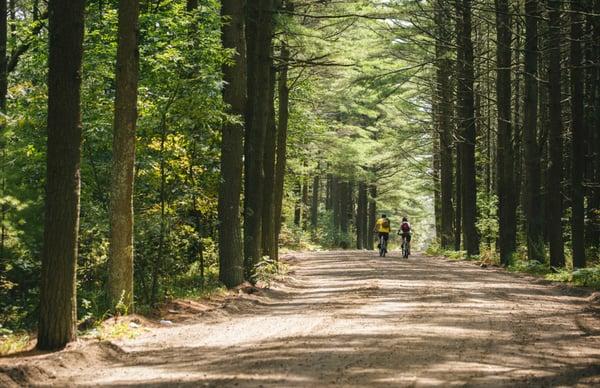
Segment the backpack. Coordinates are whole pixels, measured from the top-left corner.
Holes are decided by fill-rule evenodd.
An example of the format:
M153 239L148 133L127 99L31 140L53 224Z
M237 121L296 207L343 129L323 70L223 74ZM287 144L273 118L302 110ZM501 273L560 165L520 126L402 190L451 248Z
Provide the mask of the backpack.
M390 227L390 222L388 218L384 218L382 222L382 227L386 229Z
M411 229L409 224L408 222L404 222L401 224L401 228L402 232L406 233L410 232Z

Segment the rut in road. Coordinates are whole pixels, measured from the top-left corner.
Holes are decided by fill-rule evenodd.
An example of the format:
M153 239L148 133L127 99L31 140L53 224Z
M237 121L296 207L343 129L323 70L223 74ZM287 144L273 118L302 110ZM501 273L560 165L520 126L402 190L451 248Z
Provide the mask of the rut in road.
M422 256L401 259L399 253L381 259L372 252L339 251L289 255L290 274L284 282L275 285L265 296L257 297L251 305L229 306L229 315L202 319L198 322L154 330L133 340L116 342L122 351L114 351L111 357L80 368L66 368L52 379L41 382L55 385L184 386L385 386L441 385L543 386L559 384L589 386L600 384L600 323L598 306L591 304L588 291L547 284L493 269L485 270L468 263L460 263Z

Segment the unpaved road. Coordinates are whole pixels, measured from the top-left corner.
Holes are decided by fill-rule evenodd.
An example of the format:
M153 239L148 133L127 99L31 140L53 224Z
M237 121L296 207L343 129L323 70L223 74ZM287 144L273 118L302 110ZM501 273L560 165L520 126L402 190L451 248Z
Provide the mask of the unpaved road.
M207 315L192 322L152 330L134 339L115 342L119 348L105 346L67 351L61 356L35 356L21 360L39 373L37 384L96 386L100 385L169 387L224 386L240 387L277 386L281 387L358 386L600 386L600 310L587 291L551 285L492 269L481 269L474 265L418 256L405 260L398 257L380 258L369 252L344 251L294 255L289 260L291 271L288 279L263 295L234 301L220 314ZM53 372L45 370L48 357L63 357Z

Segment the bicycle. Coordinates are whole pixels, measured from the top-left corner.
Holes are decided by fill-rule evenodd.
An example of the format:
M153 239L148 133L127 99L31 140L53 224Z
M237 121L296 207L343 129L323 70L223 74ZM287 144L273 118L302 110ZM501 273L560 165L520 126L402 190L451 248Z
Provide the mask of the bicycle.
M408 236L403 234L402 237L402 254L403 258L408 258L410 254L410 241L408 237Z
M378 238L380 239L379 244L379 253L380 257L385 257L385 256L387 252L387 241L385 237L385 236L382 235Z

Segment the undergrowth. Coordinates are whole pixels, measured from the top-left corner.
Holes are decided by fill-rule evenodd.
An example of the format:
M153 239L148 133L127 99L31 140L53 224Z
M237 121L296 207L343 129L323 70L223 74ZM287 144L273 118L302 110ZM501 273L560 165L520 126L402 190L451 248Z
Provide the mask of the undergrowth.
M0 327L0 356L23 351L27 349L30 343L31 338L29 333L23 332L18 332L14 333L11 331Z
M269 288L274 280L288 272L288 267L286 264L279 261L272 260L266 255L255 267L255 278L256 282L262 286Z
M527 259L526 248L520 246L514 255L510 265L506 269L511 272L526 273L533 275L542 277L547 280L559 282L567 283L577 286L589 287L600 291L600 262L586 268L578 269L573 270L570 266L570 259L567 268L553 268L547 263ZM426 253L431 256L442 256L454 260L477 260L483 263L498 265L499 261L498 254L492 249L482 249L481 254L476 257L467 258L465 251L458 251L444 250L437 244L432 244L427 248Z

